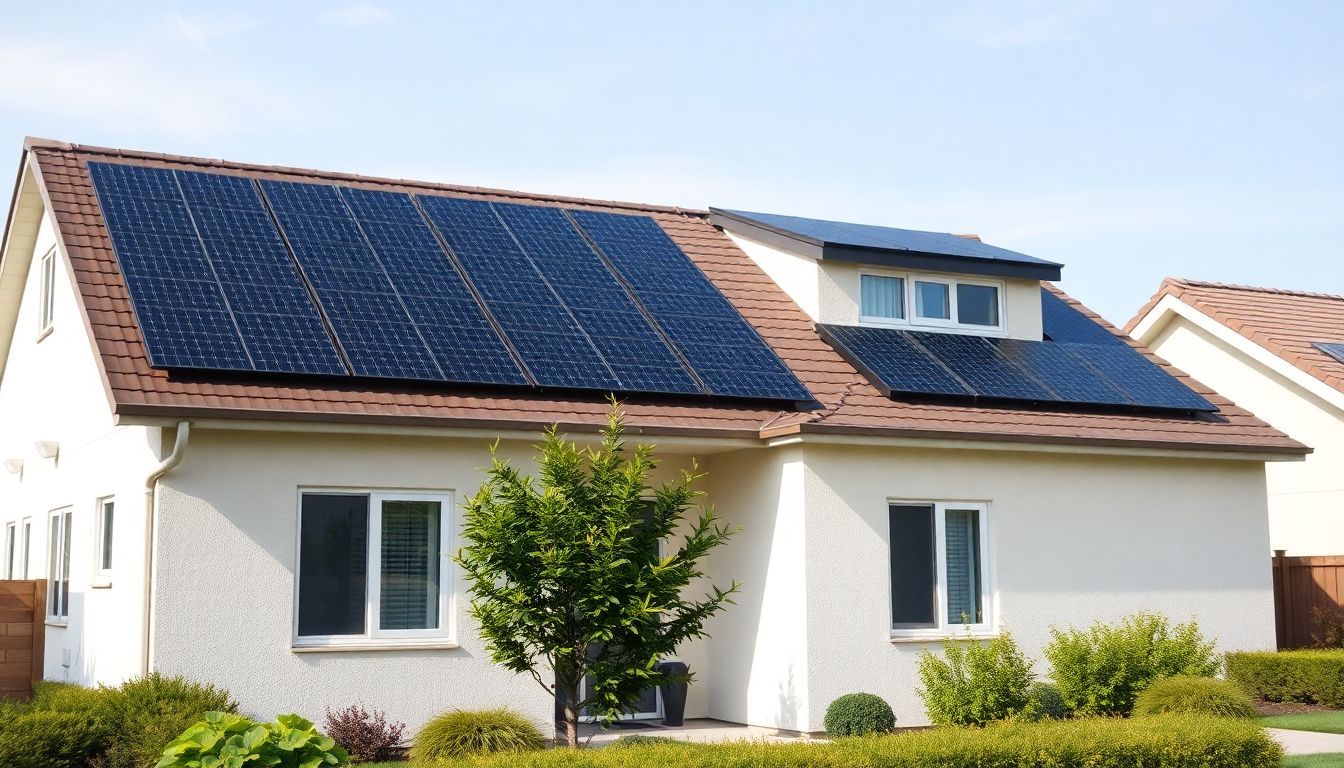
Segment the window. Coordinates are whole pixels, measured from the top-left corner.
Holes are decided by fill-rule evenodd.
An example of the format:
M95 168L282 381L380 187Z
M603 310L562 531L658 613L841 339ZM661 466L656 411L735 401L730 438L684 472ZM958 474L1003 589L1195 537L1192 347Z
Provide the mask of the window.
M29 579L29 565L31 550L31 544L32 520L30 516L22 521L22 546L21 569L17 578L25 579Z
M301 645L333 645L363 639L451 638L450 571L447 555L450 526L451 497L442 494L306 492L301 495L296 623L296 636Z
M4 551L4 579L14 579L16 575L18 536L18 529L16 523L8 523L5 530Z
M49 557L48 562L48 621L63 623L67 621L69 614L70 556L72 528L71 520L72 514L69 509L54 511L50 517Z
M1002 302L1003 284L992 281L965 280L917 275L902 275L860 272L860 321L864 323L916 328L921 327L966 329L978 332L1003 329ZM912 309L907 317L906 307Z
M54 316L54 302L56 250L53 246L42 258L40 268L39 331L44 332L52 327Z
M97 507L96 534L95 538L96 546L96 566L95 570L99 581L106 584L110 579L113 566L115 503L112 498L99 500Z
M980 503L940 502L894 502L889 505L889 527L892 628L896 632L926 630L946 632L965 626L984 631L992 627L988 582L986 531L986 505Z

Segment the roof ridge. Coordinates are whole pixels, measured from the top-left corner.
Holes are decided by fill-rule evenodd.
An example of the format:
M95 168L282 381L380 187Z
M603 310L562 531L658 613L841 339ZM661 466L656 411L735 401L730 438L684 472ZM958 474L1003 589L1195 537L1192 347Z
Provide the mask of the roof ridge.
M334 171L254 163L215 158L208 158L81 144L30 136L25 138L24 149L31 151L50 150L61 152L173 163L211 168L273 173L332 181L348 181L401 186L471 194L491 195L527 200L598 206L648 212L667 213L704 218L710 214L707 210L674 206L549 194L497 188L357 174Z
M1321 292L1265 287L1213 281L1174 277L1169 277L1164 280L1165 284L1188 287L1222 289L1280 295L1286 295L1313 298L1320 298L1344 301L1344 295Z

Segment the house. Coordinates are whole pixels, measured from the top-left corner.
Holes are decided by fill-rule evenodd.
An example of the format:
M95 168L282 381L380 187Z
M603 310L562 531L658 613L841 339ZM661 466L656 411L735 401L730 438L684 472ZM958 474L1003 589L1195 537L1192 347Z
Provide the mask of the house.
M1344 362L1344 296L1168 278L1126 327L1132 335L1164 358L1248 408L1278 429L1315 449L1304 462L1269 464L1266 471L1271 547L1296 556L1344 556Z
M948 638L987 638L1009 627L1028 653L1039 655L1051 625L1086 624L1147 608L1198 621L1224 650L1273 647L1264 464L1301 459L1307 448L1137 346L1054 286L1062 266L957 236L725 210L697 211L235 163L27 140L0 264L0 426L0 514L21 532L7 575L50 578L45 676L84 683L112 682L153 669L221 684L259 716L363 702L413 726L449 707L512 706L544 722L550 703L534 682L491 665L473 628L452 560L462 499L479 487L489 445L526 467L540 428L553 423L584 440L602 425L609 391L622 398L633 438L656 443L667 476L698 460L709 501L743 532L707 563L714 581L741 580L739 600L680 654L696 675L685 714L795 731L821 731L825 706L842 693L871 690L891 702L902 726L927 722L915 685L918 653ZM657 716L656 694L636 714Z

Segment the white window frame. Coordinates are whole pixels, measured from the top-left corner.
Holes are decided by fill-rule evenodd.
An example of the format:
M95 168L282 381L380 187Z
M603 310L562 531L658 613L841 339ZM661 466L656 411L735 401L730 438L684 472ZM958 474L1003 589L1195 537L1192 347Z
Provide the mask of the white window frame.
M16 567L20 561L19 544L19 526L17 522L8 522L5 527L4 552L4 579L11 580L16 578Z
M114 568L105 566L103 558L104 548L109 544L114 544L115 540L107 541L109 536L114 537L116 521L115 512L115 497L110 496L97 499L95 507L95 518L94 557L93 568L94 578L92 586L99 588L111 587ZM113 506L113 525L110 531L106 526L106 514L108 504ZM115 566L115 550L112 564Z
M52 246L42 257L39 266L39 300L38 304L39 312L39 340L52 330L54 323L54 300L56 276L56 247Z
M48 624L63 626L68 624L69 587L71 579L68 573L73 537L71 529L73 522L73 507L65 507L49 512L47 532L52 532L52 520L59 520L54 541L48 541L48 552L56 556L48 558L48 600L46 620ZM58 586L62 580L66 583L65 613L57 613L60 596ZM66 540L70 541L71 547L65 547Z
M859 272L860 287L857 296L860 325L893 327L913 330L930 329L956 333L990 336L1004 336L1008 331L1006 304L1007 287L1004 281L988 279L959 277L926 273L862 268ZM863 275L902 278L904 293L903 318L890 318L863 314L861 281ZM993 287L998 291L998 325L992 326L987 325L965 324L958 321L959 311L956 287L960 284ZM950 319L926 318L917 316L915 286L916 281L942 284L948 286Z
M887 500L888 521L892 505L932 506L934 510L935 568L935 627L899 627L890 621L891 599L895 589L888 566L888 594L887 609L891 638L912 640L939 639L961 635L982 636L997 633L994 586L990 560L991 538L988 502L958 501L938 501L927 499L907 499L891 498ZM948 621L946 531L945 513L950 510L977 512L979 531L979 547L978 558L982 614L981 622L968 624ZM891 532L888 528L887 548L890 559Z
M457 583L456 568L451 556L456 542L456 519L453 492L301 488L297 496L292 624L292 647L297 650L414 648L433 647L456 647L456 627ZM299 611L301 560L303 496L310 495L346 495L368 499L368 527L366 561L365 625L363 635L299 636ZM382 528L382 503L386 501L431 501L440 503L440 552L439 627L433 629L383 630L378 627L381 589L380 579Z
M32 543L32 517L28 516L23 518L21 522L22 542L22 548L23 554L21 559L22 565L20 578L25 580L30 578L30 566Z

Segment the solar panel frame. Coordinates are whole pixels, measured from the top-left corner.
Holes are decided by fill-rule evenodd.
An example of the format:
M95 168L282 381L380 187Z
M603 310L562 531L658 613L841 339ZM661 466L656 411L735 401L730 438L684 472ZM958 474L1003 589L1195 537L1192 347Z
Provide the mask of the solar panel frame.
M1329 356L1340 363L1344 363L1344 342L1333 342L1319 341L1317 342L1312 342L1312 346L1321 352Z

